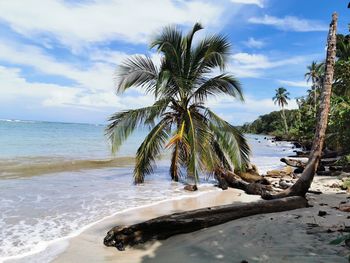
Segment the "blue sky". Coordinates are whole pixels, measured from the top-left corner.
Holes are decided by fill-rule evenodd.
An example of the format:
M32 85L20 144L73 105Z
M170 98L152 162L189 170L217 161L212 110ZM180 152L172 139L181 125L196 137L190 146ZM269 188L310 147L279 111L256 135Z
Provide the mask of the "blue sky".
M148 42L164 25L175 24L187 31L197 21L201 22L205 28L197 37L217 32L227 35L233 46L231 58L226 70L236 76L242 82L245 96L245 104L226 97L213 98L208 103L216 112L234 124L241 124L278 108L271 101L275 89L280 86L286 87L293 98L306 94L308 86L304 79L305 67L314 60L322 60L325 56L325 42L332 12L337 11L339 15L339 32L347 34L347 25L350 21L350 11L347 7L348 0L196 0L192 1L174 0L102 0L98 1L88 0L70 1L56 0L12 0L0 2L0 119L22 119L75 122L104 123L110 114L119 110L144 106L152 103L154 99L135 88L122 95L115 95L113 74L118 64L129 55L138 54L149 54L156 63L160 56L153 50L148 49ZM289 104L289 108L295 108L296 104L293 99Z

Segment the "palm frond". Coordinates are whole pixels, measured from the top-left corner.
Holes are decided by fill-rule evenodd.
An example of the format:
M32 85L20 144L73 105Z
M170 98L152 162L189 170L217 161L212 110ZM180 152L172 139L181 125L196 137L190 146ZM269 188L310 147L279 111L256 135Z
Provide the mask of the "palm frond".
M105 131L111 143L113 153L117 152L122 144L135 129L142 125L147 124L153 124L155 118L159 117L165 110L169 102L166 100L159 100L151 106L137 109L133 110L128 110L120 112L114 114L108 119L109 123Z
M158 52L160 52L163 54L169 69L173 72L177 72L179 75L181 71L183 63L182 62L182 52L183 54L182 45L182 32L174 26L169 26L164 28L161 34L154 39L150 46L152 48L156 47Z
M183 67L183 71L184 75L188 77L190 73L191 59L192 55L191 50L192 52L192 43L195 33L204 28L202 26L200 23L196 23L193 27L193 29L188 33L187 37L183 38L183 51L184 49L183 59L184 63L183 61L184 66Z
M208 73L214 68L218 67L222 70L224 70L226 62L230 53L231 46L226 37L218 35L213 35L215 36L208 37L201 41L197 47L193 50L191 68L191 75L195 75L203 73Z
M209 96L224 95L228 95L239 99L242 101L244 100L243 97L241 85L239 81L232 76L226 74L222 74L206 80L205 80L203 84L194 92L192 96L197 103L198 101L203 102Z
M165 118L158 123L150 132L145 139L137 151L136 158L136 162L134 172L134 183L136 184L144 182L144 177L149 174L153 172L153 167L155 160L159 155L165 144L169 136L168 132L169 120Z
M213 112L207 108L207 115L209 120L211 121L210 126L214 133L217 138L217 141L221 148L223 152L227 154L228 160L232 162L236 169L244 169L249 162L250 149L248 145L246 140L241 132L233 126L227 122L222 119Z
M138 86L144 88L147 92L151 92L156 89L158 75L158 71L156 67L152 61L150 57L137 56L133 56L133 57L126 59L118 68L116 72L117 88L117 93L123 93L127 89L133 86Z

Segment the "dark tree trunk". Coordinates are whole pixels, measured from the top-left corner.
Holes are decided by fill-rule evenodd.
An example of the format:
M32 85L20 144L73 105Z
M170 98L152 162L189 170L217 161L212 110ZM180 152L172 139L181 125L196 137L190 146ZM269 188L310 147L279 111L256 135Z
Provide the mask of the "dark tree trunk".
M263 198L268 199L272 199L290 196L305 196L311 185L321 157L325 138L328 121L328 116L330 109L330 102L332 87L334 72L334 67L336 55L336 37L338 16L335 12L332 17L332 21L330 25L328 39L327 56L326 61L325 78L322 91L317 124L315 135L308 162L301 176L295 184L280 194L274 195L264 195Z
M127 246L131 246L151 240L157 239L162 240L177 234L188 233L212 226L224 223L232 220L257 214L278 212L307 207L307 200L302 197L289 197L281 199L268 201L262 201L243 204L236 204L219 206L206 208L164 216L153 219L137 224L129 226L117 226L108 231L103 243L107 246L115 247L119 250L123 250Z

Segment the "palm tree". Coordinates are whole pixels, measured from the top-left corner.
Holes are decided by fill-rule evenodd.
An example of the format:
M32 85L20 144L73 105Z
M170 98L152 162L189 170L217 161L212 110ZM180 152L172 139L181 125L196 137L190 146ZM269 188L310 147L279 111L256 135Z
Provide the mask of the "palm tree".
M170 172L171 178L177 182L181 176L187 177L197 183L200 173L213 173L218 169L243 169L249 162L250 150L244 137L236 128L221 118L205 105L207 98L220 95L226 95L243 100L240 82L231 75L223 72L226 62L229 57L230 45L226 37L218 35L208 36L194 46L192 42L196 32L203 28L197 22L187 35L183 35L181 31L175 27L166 27L159 36L157 36L151 44L151 48L155 48L162 55L160 67L156 66L148 56L134 56L126 59L117 71L117 92L122 93L131 87L139 87L154 95L156 101L153 105L137 109L132 109L116 113L109 118L110 122L106 130L112 145L112 150L116 152L129 135L137 128L146 125L152 128L137 151L134 172L134 183L143 183L145 175L152 173L156 159L165 147L172 149ZM220 74L213 76L217 68L221 70Z
M312 81L312 88L311 92L313 92L314 102L314 113L316 118L317 110L317 101L318 95L320 88L322 85L324 70L324 63L318 63L314 61L310 64L312 65L307 66L308 71L309 72L305 73L305 77L307 80L307 82Z
M281 115L284 122L285 130L286 133L288 133L288 126L285 113L285 106L288 105L288 101L286 101L291 99L289 97L290 93L283 87L281 87L275 90L276 92L275 96L272 98L275 104L277 104L281 107L282 111L282 113Z
M320 106L314 139L308 162L302 174L295 184L289 188L278 194L274 195L267 195L263 197L266 199L274 199L289 196L305 196L310 187L319 164L321 157L325 140L329 114L330 110L330 103L334 73L334 69L336 54L336 37L338 16L336 12L332 16L332 20L329 31L327 45L327 53L325 65L325 75L322 89Z

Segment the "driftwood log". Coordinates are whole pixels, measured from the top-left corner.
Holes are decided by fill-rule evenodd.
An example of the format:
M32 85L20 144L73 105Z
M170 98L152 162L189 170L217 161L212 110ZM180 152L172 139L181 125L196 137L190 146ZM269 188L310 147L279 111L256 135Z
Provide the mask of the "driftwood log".
M306 160L301 159L297 158L281 158L280 161L290 166L299 168L304 169L306 166L308 161ZM322 159L320 160L320 164L318 168L319 171L323 171L324 170L324 166L330 166L335 164L339 159L340 158L325 158L327 159Z
M250 183L242 179L241 177L234 173L230 171L229 171L220 170L216 171L215 176L219 182L218 186L224 190L228 187L244 190L247 194L256 195L263 195L269 193L272 189L272 188L269 181L261 176L256 177L256 180ZM223 186L224 188L220 187Z
M294 158L281 158L280 161L290 166L300 168L305 168L305 167L307 163L307 161L302 160Z
M124 250L126 246L131 246L151 240L163 240L177 234L188 233L227 222L232 220L257 214L279 212L307 207L307 200L302 197L288 197L280 199L265 201L261 201L244 204L235 204L211 207L167 215L129 226L116 226L109 231L104 239L104 245L111 247L115 247L119 250Z

